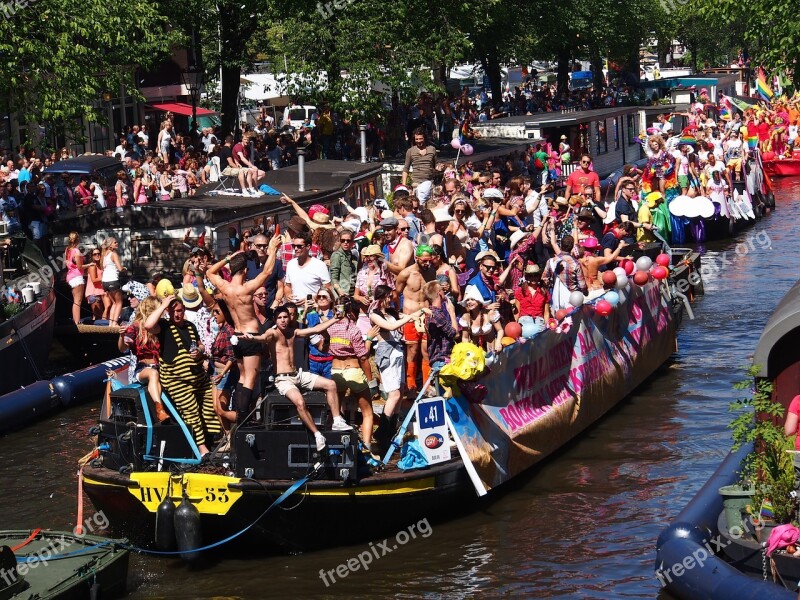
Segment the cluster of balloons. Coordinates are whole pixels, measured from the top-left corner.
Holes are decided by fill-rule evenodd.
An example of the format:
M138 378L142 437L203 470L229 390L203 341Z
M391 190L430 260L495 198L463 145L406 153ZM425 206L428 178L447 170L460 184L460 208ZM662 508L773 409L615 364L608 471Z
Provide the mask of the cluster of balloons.
M459 138L456 138L451 141L451 147L456 150L460 150L460 152L466 156L470 156L474 153L474 149L472 145L467 143L462 144Z
M608 316L615 306L625 301L625 290L631 280L637 285L641 286L647 284L651 276L657 280L665 280L669 274L670 257L666 254L659 254L654 263L648 256L642 256L636 261L625 259L620 261L620 265L611 271L605 271L601 277L604 288L608 290L600 300L595 303L595 312L603 316ZM586 299L580 291L571 292L569 299L570 305L576 308L582 306ZM555 313L556 319L561 320L570 312L562 309Z

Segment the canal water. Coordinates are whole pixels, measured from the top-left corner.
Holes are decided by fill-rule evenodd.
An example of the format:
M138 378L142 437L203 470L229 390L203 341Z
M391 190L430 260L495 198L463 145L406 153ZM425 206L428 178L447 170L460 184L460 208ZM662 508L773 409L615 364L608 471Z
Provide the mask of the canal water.
M452 521L416 528L422 533L363 569L326 583L319 576L370 548L367 544L299 555L259 558L244 556L227 559L206 570L191 571L180 562L132 556L129 586L131 599L164 598L462 598L510 596L524 598L666 598L653 574L656 537L709 477L730 448L728 405L736 396L731 386L741 378L763 327L778 301L798 278L797 216L800 212L800 182L780 180L776 212L728 242L707 244L703 263L715 267L705 281L705 296L695 303L696 320L685 319L679 333L679 350L668 364L585 435L506 490L482 510ZM0 440L2 493L0 497L0 528L33 528L72 529L76 513L76 460L93 447L87 431L98 415L96 406L80 406Z

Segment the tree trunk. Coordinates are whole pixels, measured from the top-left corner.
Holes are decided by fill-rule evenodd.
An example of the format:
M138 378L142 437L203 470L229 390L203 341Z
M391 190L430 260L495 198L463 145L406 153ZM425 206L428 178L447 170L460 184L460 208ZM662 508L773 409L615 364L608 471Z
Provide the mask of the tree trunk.
M489 79L492 95L492 103L495 107L502 103L502 81L500 64L495 53L491 52L482 61L485 72Z
M593 74L593 81L594 89L599 91L605 88L605 81L603 71L603 61L600 55L599 49L594 45L590 45L589 49L590 57L590 62Z
M569 48L565 47L562 47L557 54L557 96L568 93L570 66L570 57Z
M222 71L222 98L221 107L222 135L235 134L238 127L239 116L238 113L238 101L241 73L240 67L229 67L223 66Z

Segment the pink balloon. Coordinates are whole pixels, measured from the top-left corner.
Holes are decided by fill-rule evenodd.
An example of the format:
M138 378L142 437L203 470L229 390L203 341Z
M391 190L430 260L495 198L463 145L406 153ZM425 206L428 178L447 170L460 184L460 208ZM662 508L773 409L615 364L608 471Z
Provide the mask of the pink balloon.
M469 144L463 144L461 147L461 151L465 156L469 156L473 154L474 150L474 148Z
M631 260L626 259L621 261L620 265L625 271L628 276L629 276L634 272L635 268L635 263Z
M456 150L459 150L462 146L460 141L457 137L451 141L451 147Z
M659 265L652 269L651 273L654 278L658 280L662 280L666 278L669 272L664 266Z
M599 300L595 305L595 311L602 316L608 316L611 312L613 308L609 302L605 300Z
M669 267L670 265L670 259L669 255L665 254L659 254L656 258L656 263L661 266L665 267Z

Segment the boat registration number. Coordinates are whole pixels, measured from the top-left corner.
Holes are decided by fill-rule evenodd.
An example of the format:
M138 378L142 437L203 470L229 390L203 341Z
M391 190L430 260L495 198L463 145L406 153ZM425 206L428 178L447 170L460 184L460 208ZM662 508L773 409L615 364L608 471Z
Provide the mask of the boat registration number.
M182 500L184 486L188 497L201 514L225 515L233 504L242 496L242 490L230 489L229 484L239 482L237 478L201 473L187 473L173 477L170 483L170 473L134 473L129 477L140 484L138 488L132 486L127 489L133 496L151 512L155 513L158 507L169 494L177 506Z

